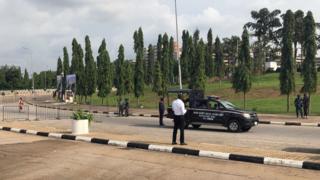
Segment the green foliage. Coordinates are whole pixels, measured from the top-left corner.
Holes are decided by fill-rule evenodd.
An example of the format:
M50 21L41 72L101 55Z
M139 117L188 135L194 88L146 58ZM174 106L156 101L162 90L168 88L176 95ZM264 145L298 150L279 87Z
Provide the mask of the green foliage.
M214 71L216 76L219 77L220 80L224 77L225 73L225 66L223 54L223 51L219 37L217 37L215 41L215 65L214 67L215 71Z
M29 74L26 68L24 72L23 83L23 87L26 89L30 89L31 87L31 82L29 76Z
M155 58L155 54L153 46L150 44L149 43L148 50L148 56L147 61L148 59L147 66L147 71L144 72L146 72L145 75L146 84L150 85L151 83L152 85L154 74L153 76L154 70Z
M205 51L205 46L203 40L201 39L197 45L196 50L196 57L197 61L194 62L196 63L194 67L195 69L195 74L191 77L192 83L193 86L191 88L195 90L201 90L205 91L206 77L205 72L205 68L204 66L205 62L205 57L204 55Z
M172 85L175 81L175 79L178 75L175 70L175 69L177 62L175 59L174 41L174 38L172 37L170 37L169 44L168 49L169 47L169 61L168 66L169 64L169 70L168 75L169 81Z
M63 67L62 62L60 56L57 61L57 69L56 74L57 76L62 74L63 70Z
M303 45L304 37L304 12L301 10L297 10L294 14L294 32L293 40L294 46L294 59L298 58L297 57L297 46L298 42L301 46Z
M121 98L125 93L125 77L124 60L124 48L122 44L119 46L118 55L118 59L116 61L116 80L117 96L119 96L121 100Z
M96 64L93 57L89 36L86 36L85 39L85 78L85 96L91 96L95 93L96 89Z
M124 79L125 83L124 82L125 90L125 94L129 94L133 92L133 74L134 76L131 63L129 61L125 61L124 63L125 77Z
M162 74L159 61L156 61L155 64L154 70L155 69L154 76L153 89L151 89L159 95L157 96L164 96L164 92L162 84L163 84Z
M252 60L250 55L250 51L249 36L247 29L245 28L242 35L242 41L239 54L239 63L244 63L247 67L250 72L252 71Z
M65 78L67 74L68 75L70 70L69 63L69 56L67 50L67 49L65 46L63 49L63 70Z
M228 68L227 66L226 71L229 75L229 73L233 73L238 60L238 52L240 48L239 48L241 43L241 39L237 36L233 36L230 38L223 38L223 42L222 46L223 50L223 54L225 55L227 60L228 60Z
M188 81L189 77L189 70L190 58L189 54L190 50L189 41L189 32L185 30L183 30L182 35L182 51L180 59L181 67L182 80L185 82ZM192 40L191 43L192 45Z
M207 35L207 44L206 48L205 63L205 73L207 77L213 77L214 73L214 67L213 50L213 44L212 29L210 28Z
M302 64L302 73L304 85L303 87L303 91L310 94L311 93L315 93L317 89L317 71L316 67L315 58L317 52L316 35L316 25L313 16L312 12L309 11L304 19L304 40L305 59Z
M74 111L72 117L70 117L74 120L88 120L90 124L94 119L93 116L93 114L85 112L81 111L83 110L79 110L75 112Z
M98 96L102 98L102 103L103 101L103 99L111 92L112 84L112 73L110 63L110 59L109 54L106 48L106 43L104 38L101 45L99 48L98 52L99 54L97 58L97 74L98 72L97 80L98 92Z
M135 31L134 36L134 50L136 54L136 59L134 75L134 89L135 97L138 98L144 94L144 63L145 65L143 54L144 54L144 50L143 33L141 27L140 27L138 31Z

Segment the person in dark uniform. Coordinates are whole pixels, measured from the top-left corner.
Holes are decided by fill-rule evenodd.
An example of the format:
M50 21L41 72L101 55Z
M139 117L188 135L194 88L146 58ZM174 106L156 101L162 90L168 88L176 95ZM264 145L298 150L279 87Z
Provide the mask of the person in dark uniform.
M303 105L304 115L307 119L309 112L309 102L310 104L309 98L305 92L303 99Z
M164 126L163 122L163 118L165 111L164 97L163 99L161 96L159 103L159 124L160 126Z
M300 114L301 118L303 118L303 113L302 109L303 105L303 101L300 96L299 94L298 94L294 102L296 110L296 115L298 119Z
M184 116L186 112L185 105L182 99L182 94L179 94L177 99L172 102L172 109L174 113L174 128L173 132L172 143L173 145L177 144L176 141L177 130L180 129L180 145L187 145L184 140L184 129L185 123Z
M119 116L123 116L124 108L124 104L123 100L120 100L119 103Z
M125 116L128 117L129 115L129 100L127 97L125 100L124 106L125 112Z

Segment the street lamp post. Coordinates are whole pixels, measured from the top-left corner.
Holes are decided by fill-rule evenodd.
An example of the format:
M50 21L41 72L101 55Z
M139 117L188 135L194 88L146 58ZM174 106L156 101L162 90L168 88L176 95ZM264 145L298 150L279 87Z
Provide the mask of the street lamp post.
M175 12L176 28L176 34L177 48L177 52L176 52L178 64L179 78L179 86L181 90L182 88L182 84L181 65L179 55L179 37L178 24L177 9L177 4L176 0L175 1Z
M32 50L31 49L26 47L21 47L24 49L28 51L29 51L30 55L30 71L32 78L32 94L34 94L34 76L32 70Z

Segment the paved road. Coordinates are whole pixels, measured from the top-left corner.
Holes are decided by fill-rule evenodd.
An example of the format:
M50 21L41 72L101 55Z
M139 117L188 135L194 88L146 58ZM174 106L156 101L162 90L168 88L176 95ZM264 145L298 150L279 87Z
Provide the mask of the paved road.
M203 126L199 129L196 130L192 129L186 130L186 142L190 141L205 144L205 143L226 145L242 147L258 148L287 151L288 152L302 152L315 154L315 160L320 160L320 127L314 127L270 125L260 125L245 133L229 133L224 127L210 126ZM128 135L138 135L150 138L159 139L159 138L166 139L170 142L171 141L172 127L172 120L168 119L164 121L167 126L163 128L158 127L158 118L140 117L133 117L125 118L115 117L99 114L95 114L95 120L104 124L104 126L96 125L91 128L94 130L99 130L108 133ZM57 115L57 110L38 108L38 113L37 117L41 120L46 119L54 119ZM67 111L61 111L59 112L64 118L68 118L71 116L71 112ZM30 105L30 117L35 117L35 109ZM17 114L15 108L13 109L8 109L7 115ZM25 117L27 113L25 112L17 115Z
M57 140L41 137L24 135L8 132L0 131L0 135L1 139L0 144L0 179L22 179L94 179L179 179L262 179L317 179L319 175L318 171L260 165L206 158L201 158L163 153L153 152L149 152L141 150L121 148L62 140Z

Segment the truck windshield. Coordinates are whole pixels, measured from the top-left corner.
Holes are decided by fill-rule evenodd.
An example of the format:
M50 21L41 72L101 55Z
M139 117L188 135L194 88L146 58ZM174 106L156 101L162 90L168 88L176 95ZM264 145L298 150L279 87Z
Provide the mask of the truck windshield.
M235 105L227 101L220 101L221 104L227 109L235 110L238 109Z

